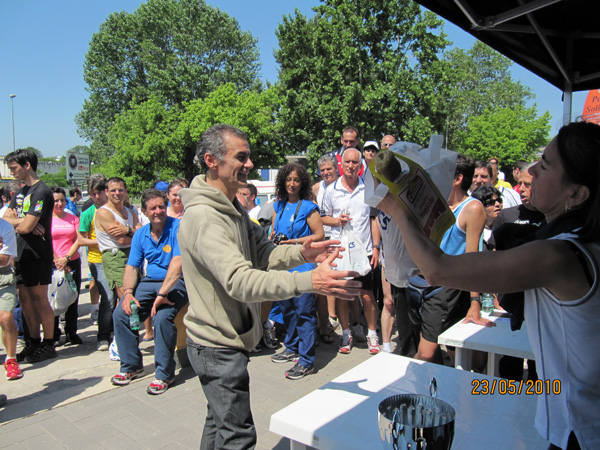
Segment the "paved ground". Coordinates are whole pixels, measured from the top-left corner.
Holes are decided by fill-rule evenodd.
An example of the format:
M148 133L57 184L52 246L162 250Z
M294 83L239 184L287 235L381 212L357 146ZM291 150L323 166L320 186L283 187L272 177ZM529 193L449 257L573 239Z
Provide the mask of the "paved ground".
M85 290L80 298L80 316L78 324L84 344L76 347L59 347L57 359L34 364L23 364L24 378L16 381L0 380L0 393L5 393L9 399L7 405L0 409L0 448L15 449L125 449L198 448L206 411L206 402L199 382L189 366L178 371L176 384L159 397L146 394L147 385L153 380L153 342L142 343L146 376L125 387L113 387L109 378L119 371L119 363L109 360L107 352L96 352L95 328L89 321L89 295ZM289 449L289 441L268 431L270 415L326 383L369 357L366 346L356 347L349 356L337 354L337 342L333 345L322 344L317 348L316 373L301 380L293 381L285 379L283 372L288 368L288 364L274 364L269 360L274 350L266 350L252 357L250 363L252 408L257 428L259 449Z

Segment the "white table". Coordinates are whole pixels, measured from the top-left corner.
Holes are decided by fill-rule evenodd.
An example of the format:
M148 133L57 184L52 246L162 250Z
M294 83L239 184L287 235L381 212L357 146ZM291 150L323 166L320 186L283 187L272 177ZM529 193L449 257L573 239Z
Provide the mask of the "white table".
M380 442L377 414L379 403L387 397L401 393L428 393L431 377L436 376L438 387L438 398L450 403L456 409L455 433L453 449L475 450L512 449L546 449L549 445L534 428L536 401L535 396L515 395L472 395L473 380L494 380L494 378L385 353L380 353L318 389L271 416L270 431L290 439L292 450L306 449L308 445L320 449L374 449L383 448Z
M496 323L496 327L485 327L471 323L462 324L462 320L447 330L438 337L438 343L456 347L455 368L466 370L471 370L471 359L470 350L476 350L488 353L487 373L498 377L498 365L499 359L496 355L505 355L529 359L535 359L529 342L525 321L520 330L511 331L509 318L484 315L482 316L488 318Z

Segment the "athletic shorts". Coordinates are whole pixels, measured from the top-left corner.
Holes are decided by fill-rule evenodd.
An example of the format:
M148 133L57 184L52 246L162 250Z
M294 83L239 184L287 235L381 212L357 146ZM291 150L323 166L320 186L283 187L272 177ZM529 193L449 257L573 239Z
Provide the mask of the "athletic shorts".
M437 343L439 335L465 317L470 306L470 293L467 291L463 291L455 289L444 288L438 293L424 301L421 314L422 323L421 326L421 331L423 338L430 342Z
M0 274L0 311L8 312L12 312L16 304L17 293L16 288L16 279L14 273L9 273L5 274Z
M109 289L115 289L115 287L123 287L123 277L129 254L131 248L126 248L124 249L118 249L115 255L111 250L102 253L102 263L106 278L109 284Z
M48 285L52 283L53 260L35 260L33 261L19 262L15 262L15 267L16 281L17 285L23 285L26 287L34 287L38 285Z
M358 277L353 279L362 283L362 285L361 289L366 290L373 292L374 284L374 273L372 269L370 272L363 276ZM369 260L371 259L371 255L369 255Z

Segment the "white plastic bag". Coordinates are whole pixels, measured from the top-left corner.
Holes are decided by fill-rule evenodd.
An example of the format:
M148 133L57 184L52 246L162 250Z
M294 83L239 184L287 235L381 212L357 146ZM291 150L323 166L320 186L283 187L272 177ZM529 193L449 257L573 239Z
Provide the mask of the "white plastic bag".
M371 271L371 267L367 252L363 244L356 237L350 226L347 225L343 227L340 235L341 247L345 248L345 251L341 253L342 259L336 259L337 267L334 269L342 271L346 270L358 272L362 277Z
M55 316L65 313L68 308L77 298L77 291L74 292L70 287L67 281L63 270L53 270L52 282L48 287L48 299L53 310Z

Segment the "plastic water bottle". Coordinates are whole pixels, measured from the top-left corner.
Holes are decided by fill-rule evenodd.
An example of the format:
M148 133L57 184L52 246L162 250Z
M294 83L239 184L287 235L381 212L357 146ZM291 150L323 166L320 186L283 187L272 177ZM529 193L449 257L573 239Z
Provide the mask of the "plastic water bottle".
M75 282L71 273L72 272L65 272L65 277L72 292L77 292L77 286Z
M482 296L482 311L485 313L492 313L494 310L494 298L493 294L489 293L484 293Z
M130 306L131 304L130 326L131 330L135 331L139 330L140 324L139 313L139 309L137 305L134 300L132 300Z

